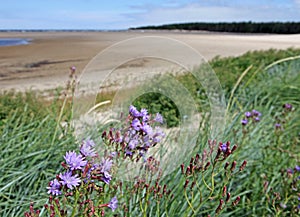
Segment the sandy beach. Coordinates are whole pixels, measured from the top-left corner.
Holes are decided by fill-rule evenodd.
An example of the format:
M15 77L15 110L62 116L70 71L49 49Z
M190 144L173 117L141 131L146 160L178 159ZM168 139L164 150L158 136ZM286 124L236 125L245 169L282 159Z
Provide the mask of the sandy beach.
M295 48L300 48L300 35L264 35L230 34L211 33L187 32L176 32L160 31L162 32L150 31L145 32L137 31L127 32L31 32L20 32L0 33L0 38L27 38L32 40L31 44L15 46L0 47L0 87L2 91L12 89L24 91L29 89L38 90L45 90L54 88L65 84L68 78L69 70L70 66L75 66L79 74L91 60L100 52L112 45L123 40L141 36L160 36L178 40L187 44L199 52L205 59L209 60L216 56L237 56L251 50L264 50L272 48L283 49L292 47ZM129 47L127 52L123 50L122 53L131 52ZM110 63L103 63L109 65Z

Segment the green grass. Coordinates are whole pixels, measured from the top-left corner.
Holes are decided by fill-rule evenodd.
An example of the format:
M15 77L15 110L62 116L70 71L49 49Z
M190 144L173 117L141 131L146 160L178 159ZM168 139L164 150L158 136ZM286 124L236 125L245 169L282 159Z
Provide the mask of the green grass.
M296 199L300 188L299 183L297 191L291 189L292 179L287 178L286 169L300 164L300 59L284 61L273 66L267 67L272 63L285 58L299 56L300 50L290 49L281 51L275 50L249 52L239 57L215 58L210 63L220 80L221 84L225 91L228 106L225 132L222 136L224 142L228 140L233 144L237 144L239 149L229 158L230 162L236 160L239 166L245 159L249 162L243 172L238 173L228 180L223 176L223 164L219 166L220 174L215 177L215 191L204 205L200 205L200 189L204 198L209 196L209 192L204 185L200 175L197 179L201 184L198 190L187 192L191 204L188 203L183 192L183 187L185 180L180 171L180 166L171 174L165 177L161 182L168 185L175 197L158 202L153 197L147 210L147 216L192 216L191 205L197 210L197 216L207 216L210 212L213 216L219 202L219 193L225 183L234 198L240 194L242 201L234 208L229 205L223 208L220 216L297 216L295 208L300 202ZM64 129L57 120L61 119L68 122L71 118L70 108L71 104L68 100L65 105L61 100L56 99L51 102L45 102L33 93L21 94L5 93L0 96L0 145L1 149L0 164L0 216L22 216L28 209L31 200L37 202L36 206L40 208L47 199L46 186L59 170L65 151L74 149L79 145L72 133L73 128ZM207 108L206 96L200 85L190 76L177 78L187 87L199 104L199 110ZM122 201L128 203L129 216L142 216L139 204L144 198L128 194L122 196ZM262 114L261 121L255 124L249 124L243 129L240 122L245 112L254 109L259 110ZM147 97L141 101L141 106L152 103L154 107L159 104L168 103L167 99ZM202 153L203 149L207 147L207 135L202 131L195 152ZM283 103L291 103L294 107L294 111L285 116L281 115ZM274 124L280 121L284 127L284 131L275 131ZM107 96L101 96L101 99L110 99L114 94L109 92ZM275 200L274 192L280 193L280 199ZM279 203L288 204L286 209L280 208ZM204 180L209 179L209 173L205 173ZM123 216L121 208L115 212ZM191 141L183 141L185 145ZM269 185L264 189L266 181ZM244 71L252 65L249 71Z

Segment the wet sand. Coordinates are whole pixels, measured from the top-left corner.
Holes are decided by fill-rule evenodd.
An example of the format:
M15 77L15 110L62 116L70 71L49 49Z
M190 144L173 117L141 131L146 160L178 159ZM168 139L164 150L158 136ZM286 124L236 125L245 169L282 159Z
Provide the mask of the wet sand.
M260 35L238 34L230 34L191 32L147 31L148 32L134 31L130 32L69 32L11 33L0 33L0 38L7 38L12 37L33 39L29 45L24 45L4 47L0 47L0 90L5 90L14 89L23 91L28 89L39 90L46 90L65 85L69 74L69 67L75 66L79 74L91 60L100 52L112 45L123 40L141 36L157 36L166 37L178 40L187 44L199 52L205 59L209 60L216 56L237 56L251 50L264 50L272 48L280 49L284 49L292 47L296 48L300 48L300 34L294 35ZM143 67L143 63L139 62L134 66ZM105 69L105 64L109 67L110 63L105 63L101 63ZM131 52L132 47L127 50L121 52ZM162 52L171 52L165 51L162 48Z

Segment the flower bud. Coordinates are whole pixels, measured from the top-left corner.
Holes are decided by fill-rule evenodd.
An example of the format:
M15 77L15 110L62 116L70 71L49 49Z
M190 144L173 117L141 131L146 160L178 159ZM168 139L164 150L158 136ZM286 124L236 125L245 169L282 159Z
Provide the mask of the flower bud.
M231 154L232 153L237 149L237 145L234 145L231 150Z
M224 168L226 171L229 165L229 162L226 162Z
M239 169L239 171L242 171L245 167L247 165L247 161L245 159Z
M184 164L181 164L181 171L183 175L184 173Z
M189 184L189 180L187 179L184 186L184 188L185 190L188 184Z
M235 161L233 161L231 166L230 171L233 172L236 166L237 162Z
M195 185L195 181L193 181L190 187L191 191L193 189Z
M225 196L227 192L227 187L225 186L224 185L223 190L222 197L226 197Z
M226 204L230 199L231 195L230 192L228 192L226 198Z
M186 173L184 174L189 175L190 173L190 167L188 166L186 170Z
M239 203L240 199L240 196L238 196L232 203L233 206L235 206Z
M219 213L222 209L222 207L224 202L221 198L220 201L219 205L216 210L216 213Z
M210 162L207 162L205 166L204 170L207 170L210 165Z

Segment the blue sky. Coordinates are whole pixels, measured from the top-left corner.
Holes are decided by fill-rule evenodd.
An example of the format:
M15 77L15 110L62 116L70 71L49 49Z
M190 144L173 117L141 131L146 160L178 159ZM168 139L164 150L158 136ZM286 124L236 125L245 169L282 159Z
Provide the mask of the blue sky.
M195 0L150 0L51 0L2 0L0 8L0 29L124 29L144 25L156 25L169 23L206 21L207 22L213 22L250 21L300 21L300 0Z

